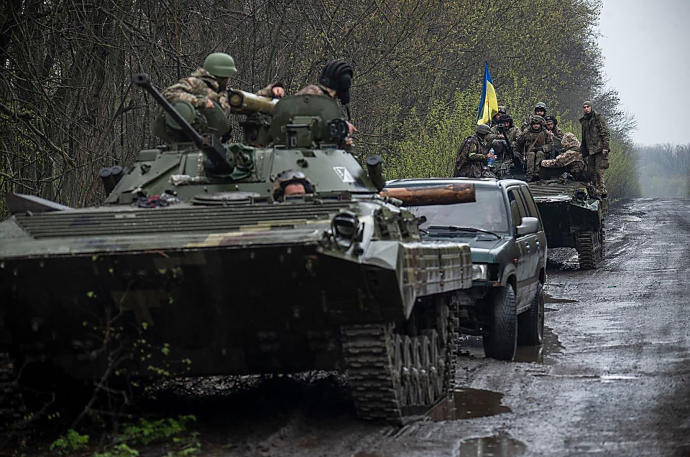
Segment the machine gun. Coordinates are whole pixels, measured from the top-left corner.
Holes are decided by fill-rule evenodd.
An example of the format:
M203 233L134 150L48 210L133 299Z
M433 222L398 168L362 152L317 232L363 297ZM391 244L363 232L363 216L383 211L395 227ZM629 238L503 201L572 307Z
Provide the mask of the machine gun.
M225 159L226 151L220 140L216 135L209 133L201 134L188 123L163 96L159 90L152 85L149 75L141 72L132 76L132 82L147 91L154 99L171 117L182 129L185 133L203 153L206 157L210 166L207 167L208 171L214 174L223 175L231 173L233 168L231 164Z

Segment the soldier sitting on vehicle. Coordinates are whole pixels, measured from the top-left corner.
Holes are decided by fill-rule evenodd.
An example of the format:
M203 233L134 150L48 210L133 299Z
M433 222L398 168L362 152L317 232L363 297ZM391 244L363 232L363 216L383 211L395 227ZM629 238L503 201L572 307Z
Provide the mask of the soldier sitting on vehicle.
M487 156L489 149L486 142L486 138L491 132L490 127L485 124L481 124L476 127L476 134L465 139L458 152L453 177L469 177L473 178L490 177L495 177L485 166L488 160Z
M582 181L586 180L586 169L584 161L579 151L580 147L580 143L576 136L569 132L564 134L562 141L562 147L564 151L559 154L555 159L546 159L541 162L542 171L546 172L541 177L549 177L547 170L551 169L562 169L571 175L574 180ZM558 174L559 170L555 172L549 175Z
M353 76L353 70L351 66L343 60L334 60L327 63L322 72L319 78L319 83L309 85L299 90L295 95L321 95L339 99L343 106L345 106L348 114L348 122L349 134L345 144L352 145L352 134L358 130L353 125L349 120L349 108L346 108L350 101L350 89Z
M531 115L527 115L522 124L520 130L524 131L530 128L530 123L532 116L534 115L539 116L543 118L546 116L546 104L543 102L537 102L535 106L533 115Z
M562 146L561 141L564 135L564 134L558 127L558 119L554 116L550 115L545 117L546 125L546 131L551 135L553 142L553 150L549 151L545 151L546 157L547 159L551 159L560 154L562 150Z
M281 171L276 177L273 184L273 193L272 191L273 200L279 202L284 201L286 197L297 195L310 194L314 192L314 187L310 180L300 171L290 170Z
M506 114L502 114L497 124L492 129L486 140L488 145L493 148L496 155L497 161L501 162L507 160L513 161L513 152L515 149L515 144L517 137L520 133L518 128L514 126L512 118Z
M541 162L545 157L545 150L551 150L553 143L551 136L546 133L544 125L544 120L541 116L533 115L530 120L529 128L521 133L516 141L516 151L525 162L526 176L527 181L539 180L538 169Z
M490 125L491 128L493 128L499 124L501 116L506 115L506 107L504 106L498 106L498 110L496 114L492 117Z
M234 60L231 56L225 53L218 52L207 55L202 67L197 69L188 77L182 79L162 91L162 94L190 124L202 133L209 132L225 140L229 139L230 123L228 117L234 112L229 101L228 86L229 80L237 71ZM166 141L184 141L188 140L177 124L166 114L162 114L153 121L153 133ZM264 88L256 94L273 98L281 98L285 96L285 90L282 83L277 82Z

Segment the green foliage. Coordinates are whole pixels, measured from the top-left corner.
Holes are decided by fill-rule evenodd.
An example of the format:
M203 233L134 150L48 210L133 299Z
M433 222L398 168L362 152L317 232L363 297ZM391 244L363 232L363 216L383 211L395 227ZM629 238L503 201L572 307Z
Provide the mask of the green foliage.
M182 434L188 431L188 426L196 420L195 416L191 415L180 416L176 419L170 418L150 421L144 418L140 418L138 423L134 424L125 424L119 440L127 443L140 444L146 445L155 442L165 441Z
M121 443L112 447L112 448L101 453L95 453L92 457L137 457L141 454L135 449L133 449L125 443Z
M404 132L401 138L392 144L392 152L386 155L386 179L417 177L443 177L452 175L456 152L466 137L472 135L476 126L474 109L469 109L475 94L457 91L449 104L441 100L434 100L427 115L423 118L414 110L407 119L402 130Z
M637 161L635 156L625 143L612 139L610 143L611 150L609 156L609 167L605 172L605 182L610 198L616 199L637 197L640 196L640 185L637 170Z
M65 434L54 441L49 447L49 450L60 455L70 455L77 451L85 449L88 444L89 436L80 434L73 429L69 429Z
M168 443L173 449L167 453L165 457L189 457L198 455L201 450L198 431L190 431L190 425L197 421L194 415L186 415L176 418L170 418L151 420L140 418L138 422L124 424L122 431L115 439L115 444L102 452L94 454L93 457L138 457L141 452L133 447Z

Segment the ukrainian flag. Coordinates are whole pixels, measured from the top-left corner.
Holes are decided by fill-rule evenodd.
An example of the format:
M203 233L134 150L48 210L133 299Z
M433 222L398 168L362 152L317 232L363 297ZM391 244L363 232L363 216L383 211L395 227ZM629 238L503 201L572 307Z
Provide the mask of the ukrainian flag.
M487 61L485 63L485 67L482 92L478 108L477 120L477 124L490 124L491 119L498 111L498 104L496 95L492 80L490 75Z

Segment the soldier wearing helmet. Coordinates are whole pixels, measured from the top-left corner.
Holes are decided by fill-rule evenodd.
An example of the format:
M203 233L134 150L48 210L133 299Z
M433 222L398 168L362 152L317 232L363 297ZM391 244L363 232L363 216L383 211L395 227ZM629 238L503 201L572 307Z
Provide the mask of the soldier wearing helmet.
M455 166L454 177L469 177L473 178L490 177L495 177L485 166L488 160L487 156L489 148L486 141L488 136L491 132L491 128L485 124L481 124L476 127L476 134L466 138L458 151Z
M487 136L487 144L494 149L498 160L513 160L512 154L508 153L515 150L515 142L520 132L518 128L514 126L512 118L506 114L502 114L500 117L496 126L492 127L491 134Z
M497 126L500 121L501 116L507 115L506 107L504 106L498 106L498 110L496 114L492 117L490 125L493 128Z
M310 194L314 192L314 187L310 180L300 171L290 170L286 170L279 173L276 177L273 183L273 189L272 194L274 201L284 201L285 197L293 195L297 195Z
M230 55L218 52L207 55L202 67L195 70L190 77L184 78L166 89L162 92L165 98L171 103L184 102L199 110L212 109L218 105L227 116L232 112L228 101L227 92L228 81L237 71L234 60Z
M546 117L546 104L543 102L539 102L535 104L535 105L533 114L544 118ZM521 128L521 132L529 128L532 115L528 115L523 121Z
M528 181L539 179L538 172L538 168L541 162L545 157L545 152L553 149L553 141L551 136L546 132L544 119L540 116L534 114L530 119L527 129L522 132L517 138L515 151L525 161L526 177Z

